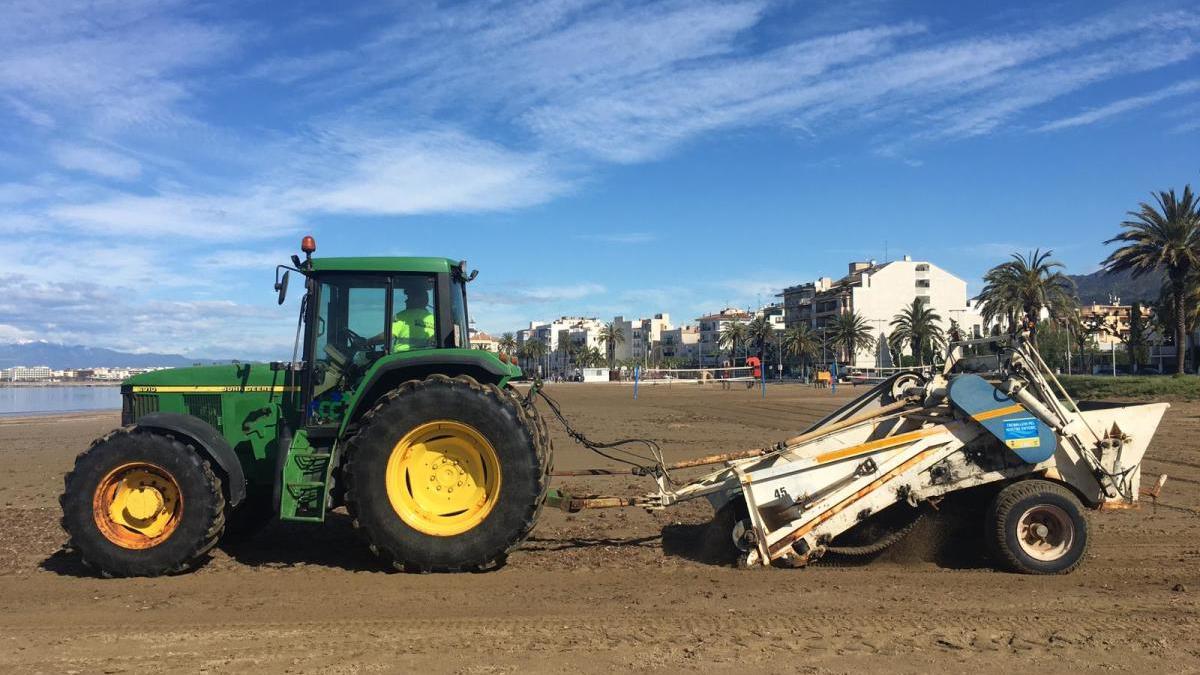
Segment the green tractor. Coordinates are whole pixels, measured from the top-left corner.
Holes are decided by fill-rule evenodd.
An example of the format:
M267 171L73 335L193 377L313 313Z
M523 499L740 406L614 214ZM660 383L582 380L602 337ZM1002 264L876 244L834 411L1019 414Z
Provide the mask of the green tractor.
M77 458L62 494L63 526L84 562L108 576L151 576L184 571L197 565L224 534L244 536L273 519L321 523L330 509L344 505L373 552L405 571L464 571L497 568L534 527L549 484L552 448L542 418L510 385L522 372L509 356L469 348L466 285L476 276L463 263L441 258L312 258L316 242L306 236L301 246L306 258L276 268L276 289L282 305L291 271L304 276L305 287L292 361L201 366L145 373L123 382L122 427L97 440Z

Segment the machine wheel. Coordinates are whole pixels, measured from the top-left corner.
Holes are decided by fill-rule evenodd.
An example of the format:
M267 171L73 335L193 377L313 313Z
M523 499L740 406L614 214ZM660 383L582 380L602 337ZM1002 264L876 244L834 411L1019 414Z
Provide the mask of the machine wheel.
M494 385L484 385L469 377L436 375L423 380L406 382L383 397L362 419L359 431L348 443L345 467L346 501L355 528L366 538L372 550L401 570L423 572L446 572L488 569L502 565L508 553L523 541L536 523L549 484L550 444L535 414Z
M195 449L170 436L142 431L118 430L93 443L91 447L76 458L74 469L65 476L65 490L59 501L63 512L62 525L69 536L68 546L78 551L84 562L107 576L152 576L180 572L190 568L214 546L224 529L225 501L220 480Z
M988 513L989 542L998 560L1010 571L1031 574L1064 574L1072 571L1082 562L1088 546L1088 523L1078 498L1066 488L1058 484L1042 480L1024 480L1007 486L998 493L992 503Z
M747 539L747 529L751 528L747 506L744 499L738 495L717 510L704 532L698 553L698 557L701 562L718 565L736 565L747 553L751 547Z

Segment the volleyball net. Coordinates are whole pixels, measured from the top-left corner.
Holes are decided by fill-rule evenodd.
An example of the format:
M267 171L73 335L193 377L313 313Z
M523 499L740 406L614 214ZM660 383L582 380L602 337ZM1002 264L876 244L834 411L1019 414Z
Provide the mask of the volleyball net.
M707 367L685 368L645 368L639 370L638 379L641 385L680 384L715 384L735 382L753 382L757 381L753 373L753 368L748 366L740 367Z

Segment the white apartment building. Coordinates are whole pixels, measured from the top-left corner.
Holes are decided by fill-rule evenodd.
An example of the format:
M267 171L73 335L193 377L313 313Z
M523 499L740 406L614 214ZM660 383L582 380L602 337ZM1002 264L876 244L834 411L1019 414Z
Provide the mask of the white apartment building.
M529 327L517 332L516 337L519 345L524 345L527 340L534 339L541 340L547 347L547 355L543 362L550 372L564 373L575 366L562 346L568 342L585 349L598 348L603 354L604 348L600 342L600 330L605 324L594 317L562 317L550 322L530 322Z
M846 276L836 281L826 278L785 289L783 293L786 323L790 326L804 323L819 331L831 324L841 313L856 312L871 325L876 340L885 340L890 333L892 320L917 297L940 316L942 329L948 332L951 320L957 321L965 337L981 335L984 329L982 317L969 300L965 281L927 261L914 261L907 255L902 260L883 263L870 262L851 262ZM877 349L856 354L850 364L859 367L875 367L885 356Z
M16 366L6 371L8 375L7 379L14 382L21 381L49 381L52 377L52 370L46 366Z
M721 355L720 336L725 327L734 322L748 324L753 320L754 315L747 311L734 308L727 308L715 313L696 318L699 333L698 350L699 365L718 365L722 359Z

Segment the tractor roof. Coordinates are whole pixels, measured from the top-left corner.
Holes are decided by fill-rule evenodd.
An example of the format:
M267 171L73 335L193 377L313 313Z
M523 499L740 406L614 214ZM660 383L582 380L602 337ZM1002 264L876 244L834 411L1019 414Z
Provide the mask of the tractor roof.
M405 272L448 273L451 268L458 265L460 261L435 257L327 257L325 258L313 258L311 262L313 271L388 272Z

